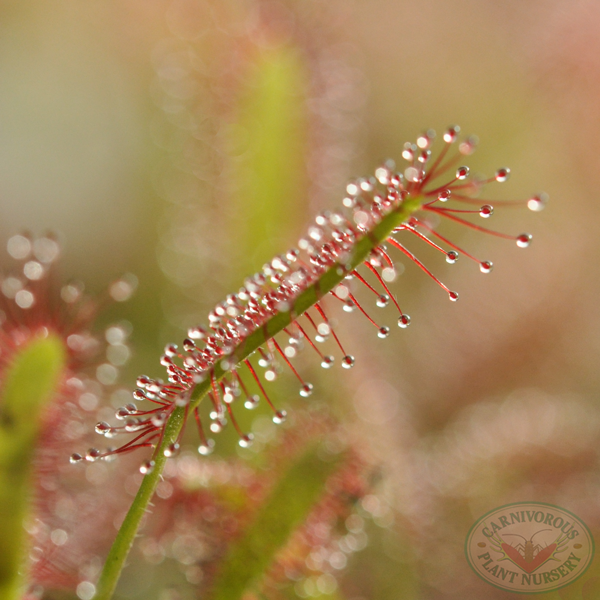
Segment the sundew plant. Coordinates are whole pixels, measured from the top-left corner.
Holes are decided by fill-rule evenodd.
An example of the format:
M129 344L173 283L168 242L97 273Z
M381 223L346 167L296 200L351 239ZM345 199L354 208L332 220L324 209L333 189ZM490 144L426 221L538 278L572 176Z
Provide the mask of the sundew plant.
M343 7L315 2L189 2L171 2L164 16L167 34L152 43L152 144L159 157L151 180L161 199L156 257L163 274L153 292L162 296L164 322L152 324L155 335L177 334L137 377L128 366L132 354L148 358L154 349L138 347L131 323L145 285L143 273L125 273L105 283L105 292L90 295L81 281L63 280L59 261L71 251L59 233L13 231L4 242L10 261L0 285L0 600L214 599L229 600L453 598L495 593L469 577L459 559L462 530L481 506L523 491L475 476L479 459L509 466L528 450L510 437L519 426L527 428L527 440L543 439L543 410L526 394L472 408L445 429L418 423L416 408L392 400L394 376L379 357L405 341L415 328L428 329L434 338L442 328L418 301L429 288L464 312L459 299L477 284L461 274L474 273L484 281L495 276L491 250L508 262L533 242L525 214L543 210L549 197L543 192L512 196L509 167L492 168L483 176L471 169L479 138L451 124L435 131L426 123L412 123L414 140L398 140L395 156L379 160L358 176L367 77L345 35ZM584 404L543 401L564 436L575 433L587 410ZM411 451L397 457L391 438L372 439L399 414L402 428L392 434L415 442ZM481 140L486 162L498 160L494 140ZM591 423L587 441L600 434ZM392 454L393 469L380 458ZM508 438L511 451L497 449Z

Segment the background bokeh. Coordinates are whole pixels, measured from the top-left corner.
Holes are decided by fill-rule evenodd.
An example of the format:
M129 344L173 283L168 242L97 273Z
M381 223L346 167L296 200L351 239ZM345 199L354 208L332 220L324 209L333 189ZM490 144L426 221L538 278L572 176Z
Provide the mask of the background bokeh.
M492 225L506 232L532 231L535 240L527 252L498 239L448 226L453 239L496 265L488 277L464 258L451 268L418 243L419 256L462 297L456 305L410 263L392 287L414 324L382 341L355 315L338 315L339 328L358 362L354 370L310 374L320 399L330 402L364 453L382 471L381 492L396 517L372 529L369 547L353 559L341 585L348 600L506 598L510 595L481 582L469 570L462 553L463 540L474 519L498 505L529 499L559 504L581 516L595 532L600 526L599 440L600 338L597 203L600 174L596 151L600 137L600 11L594 1L378 1L330 3L326 10L314 3L264 3L258 13L247 3L166 0L144 1L3 0L0 7L0 238L22 231L57 231L63 246L64 277L84 280L89 290L97 293L122 272L134 272L141 283L130 306L112 308L106 320L128 319L133 325L134 358L121 383L130 387L137 372L160 373L157 357L166 342L182 337L182 328L205 320L206 311L274 253L291 247L315 211L339 204L348 177L368 174L386 157L398 158L403 144L427 128L459 123L464 133L477 133L482 143L468 164L489 176L499 165L512 167L510 182L488 188L491 198L524 199L543 188L552 197L549 207L539 215L525 210L497 210ZM279 122L260 94L273 92L285 108ZM247 149L264 133L261 114L275 133L254 154ZM233 453L233 437L223 443L222 454ZM264 39L256 23L271 19ZM280 163L279 179L266 167ZM133 582L122 597L136 597ZM310 373L310 357L301 357Z

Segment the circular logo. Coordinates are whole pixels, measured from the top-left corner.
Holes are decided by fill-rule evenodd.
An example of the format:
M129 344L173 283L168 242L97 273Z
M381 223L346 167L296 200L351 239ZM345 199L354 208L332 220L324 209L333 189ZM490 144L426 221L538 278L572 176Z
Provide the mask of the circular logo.
M490 511L478 520L470 530L465 543L465 551L468 562L477 575L496 587L516 593L537 593L551 591L568 585L581 576L591 563L594 553L594 541L589 530L582 520L565 509L549 504L533 502L522 502L503 506Z

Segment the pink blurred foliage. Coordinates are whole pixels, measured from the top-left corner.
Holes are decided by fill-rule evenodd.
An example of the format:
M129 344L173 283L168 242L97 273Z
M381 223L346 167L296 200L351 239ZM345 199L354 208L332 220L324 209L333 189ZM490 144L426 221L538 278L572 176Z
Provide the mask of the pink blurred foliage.
M129 354L127 346L128 328L122 324L109 326L104 332L94 332L94 321L108 303L127 299L133 291L132 279L127 277L113 282L102 298L93 299L85 293L82 282L61 283L58 267L60 246L52 236L33 238L25 234L11 237L8 242L9 254L18 261L16 268L3 275L0 299L0 376L4 375L18 352L32 341L52 335L63 341L67 360L58 388L43 411L39 436L32 471L34 486L32 505L25 526L30 538L28 543L27 580L33 598L39 598L45 588L74 591L82 580L94 578L116 533L117 519L127 506L128 498L123 488L128 468L123 464L118 470L112 465L89 465L86 470L75 470L68 460L74 446L89 440L94 418L111 392L118 389L114 382L118 369L111 360L121 366Z

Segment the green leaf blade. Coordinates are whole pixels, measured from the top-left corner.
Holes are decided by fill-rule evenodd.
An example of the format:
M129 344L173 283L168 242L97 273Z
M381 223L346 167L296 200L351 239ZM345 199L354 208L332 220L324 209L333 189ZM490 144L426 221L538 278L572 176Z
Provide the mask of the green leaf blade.
M268 498L261 506L252 523L241 538L231 548L218 572L212 588L211 598L215 600L238 600L249 587L258 583L272 563L277 552L282 549L296 530L306 519L323 494L328 480L338 467L343 457L338 457L330 462L325 462L318 457L318 446L307 451L292 465L278 482Z
M0 399L0 598L7 600L20 597L22 582L21 571L25 540L23 521L27 513L31 490L31 465L35 454L37 438L42 422L44 409L53 397L60 384L66 361L66 355L63 342L54 335L30 342L20 351L5 372Z

